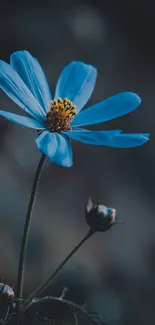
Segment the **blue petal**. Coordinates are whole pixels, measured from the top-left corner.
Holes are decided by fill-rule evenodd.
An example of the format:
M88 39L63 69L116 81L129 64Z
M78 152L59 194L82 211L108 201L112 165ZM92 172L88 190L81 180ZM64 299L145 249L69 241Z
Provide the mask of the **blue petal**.
M10 63L14 70L16 71L27 86L37 100L44 109L46 113L49 109L49 103L52 98L52 97L46 77L39 63L29 52L25 51L17 51L12 54L10 58Z
M71 100L76 107L77 111L79 111L82 109L89 99L93 91L95 85L97 74L97 70L93 66L84 64L85 63L79 62L72 62L66 66L62 72L59 78L56 86L55 97L56 98L60 97L63 98L67 97L70 101Z
M70 138L87 144L100 145L105 145L110 147L125 148L136 147L141 145L148 141L149 137L149 134L120 134L121 130L103 131L90 131L81 129L81 131L75 131L74 129L70 131L65 131L64 134L66 135Z
M149 139L150 134L119 134L114 137L110 139L109 143L107 145L111 147L118 148L131 148L140 146L147 142Z
M44 131L36 140L37 146L40 151L45 154L49 158L51 162L55 163L64 167L71 167L73 163L72 156L72 149L69 140L63 135L56 133L52 133L48 131Z
M32 116L38 119L39 120L44 121L45 119L45 113L44 111L25 84L18 74L14 71L10 65L5 62L1 60L0 61L0 88L18 105L25 111Z
M44 129L44 125L40 123L40 122L33 119L33 118L22 116L12 113L1 110L0 111L0 116L1 116L12 122L16 123L16 124L30 128L37 129Z
M113 136L118 134L122 132L122 129L111 130L101 131L91 131L87 129L86 129L75 127L69 131L64 131L64 134L66 134L66 132L75 132L73 133L82 132L90 132L88 133L93 132L93 133L96 132L104 132L105 135L109 136Z
M123 115L128 113L137 108L138 105L140 104L141 100L137 94L130 92L123 92L109 98L99 103L88 108L76 115L74 119L71 124L72 126L76 126L89 125L107 121Z
M65 131L64 134L68 136L70 138L87 144L100 145L108 145L109 142L111 138L112 138L121 132L121 130L102 131L91 131L78 128L80 129L73 129L70 131Z

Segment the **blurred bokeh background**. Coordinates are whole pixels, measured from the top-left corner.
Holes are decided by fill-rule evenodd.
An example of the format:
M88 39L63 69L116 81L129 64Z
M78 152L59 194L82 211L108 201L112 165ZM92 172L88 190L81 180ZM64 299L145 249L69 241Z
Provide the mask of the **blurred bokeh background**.
M61 70L70 60L80 60L98 67L98 77L95 90L87 106L122 91L132 91L138 93L142 100L140 107L134 112L112 121L96 126L96 129L123 129L127 132L151 132L151 140L143 146L133 149L116 149L104 147L87 146L73 141L74 165L71 169L61 168L46 161L41 180L34 212L27 255L24 292L26 296L47 277L87 231L84 213L87 201L90 195L94 201L100 199L104 204L117 208L117 220L124 223L103 234L96 234L76 255L68 264L53 287L49 288L48 293L59 295L63 286L69 286L68 297L82 304L89 299L94 309L105 314L111 324L148 325L155 323L155 218L154 213L155 157L154 153L155 135L154 121L155 117L154 107L155 79L155 20L154 1L126 0L81 0L69 0L19 1L6 0L0 2L0 57L8 62L10 54L17 50L26 49L36 56L44 69L53 92ZM19 253L25 217L35 170L40 157L35 144L36 132L16 125L1 118L0 125L0 277L7 283L15 288ZM0 108L8 111L20 113L20 109L0 91Z

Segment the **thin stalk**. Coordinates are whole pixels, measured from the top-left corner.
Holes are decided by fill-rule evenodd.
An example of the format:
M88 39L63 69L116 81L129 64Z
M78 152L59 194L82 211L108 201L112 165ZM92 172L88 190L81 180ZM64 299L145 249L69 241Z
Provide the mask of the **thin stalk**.
M22 240L20 254L18 270L17 285L17 290L16 295L17 299L18 299L22 298L23 290L24 271L25 267L25 260L27 247L28 239L30 228L30 226L32 218L32 214L35 201L39 182L42 169L46 157L43 153L39 162L36 172L32 188L29 204L27 213L25 221L25 223Z
M31 303L34 297L41 295L51 284L54 279L64 266L68 261L77 251L94 233L94 231L90 229L86 236L80 241L68 255L61 263L51 276L44 282L30 295L28 299L28 303L25 304L24 308L27 309Z

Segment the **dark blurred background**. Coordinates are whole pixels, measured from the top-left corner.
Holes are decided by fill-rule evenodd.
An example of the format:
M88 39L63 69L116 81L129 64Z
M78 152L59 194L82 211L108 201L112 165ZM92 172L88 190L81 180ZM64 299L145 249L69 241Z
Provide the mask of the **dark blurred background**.
M27 256L24 292L26 296L47 277L88 230L84 217L84 212L87 201L90 196L95 200L100 199L102 203L117 208L117 221L125 224L114 226L110 232L98 234L80 250L70 262L48 293L59 295L63 286L69 286L68 297L82 304L87 300L91 300L92 308L104 314L111 324L148 325L155 323L155 220L154 211L155 157L154 153L155 141L154 118L155 94L155 18L154 1L148 0L98 0L94 1L88 0L59 0L29 1L6 0L0 2L0 58L9 62L10 53L17 50L26 49L36 56L44 69L53 92L61 69L71 60L81 60L97 67L98 73L96 88L87 106L119 92L130 91L137 92L142 99L140 107L132 113L112 121L96 126L96 129L123 129L127 132L151 132L151 140L143 146L133 149L116 149L103 147L87 146L77 142L73 142L74 166L69 169L61 168L46 161L38 193L32 224ZM34 142L36 135L34 131L15 125L1 118L0 125L0 275L6 283L14 287L16 283L19 251L26 212L35 170L40 157ZM0 96L0 108L8 111L20 113L20 109L1 91Z

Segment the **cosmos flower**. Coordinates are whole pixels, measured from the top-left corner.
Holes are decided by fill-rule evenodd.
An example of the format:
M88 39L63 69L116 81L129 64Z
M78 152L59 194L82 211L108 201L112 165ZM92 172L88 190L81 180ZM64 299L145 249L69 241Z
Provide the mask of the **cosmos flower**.
M30 128L36 129L38 133L36 140L37 148L48 157L50 161L65 167L70 167L73 163L72 151L70 139L76 140L87 144L100 145L104 145L112 147L125 148L140 146L148 140L149 134L122 134L121 130L103 131L91 131L80 127L96 124L110 120L128 113L137 108L140 103L140 98L135 94L131 92L123 92L98 103L82 111L81 110L89 99L93 91L95 84L97 75L97 71L93 66L85 64L81 62L72 62L67 65L61 73L56 86L54 98L53 100L46 77L38 61L27 51L17 51L12 54L10 58L10 65L0 59L0 87L13 101L23 109L27 116L23 116L0 110L0 115L14 123Z

